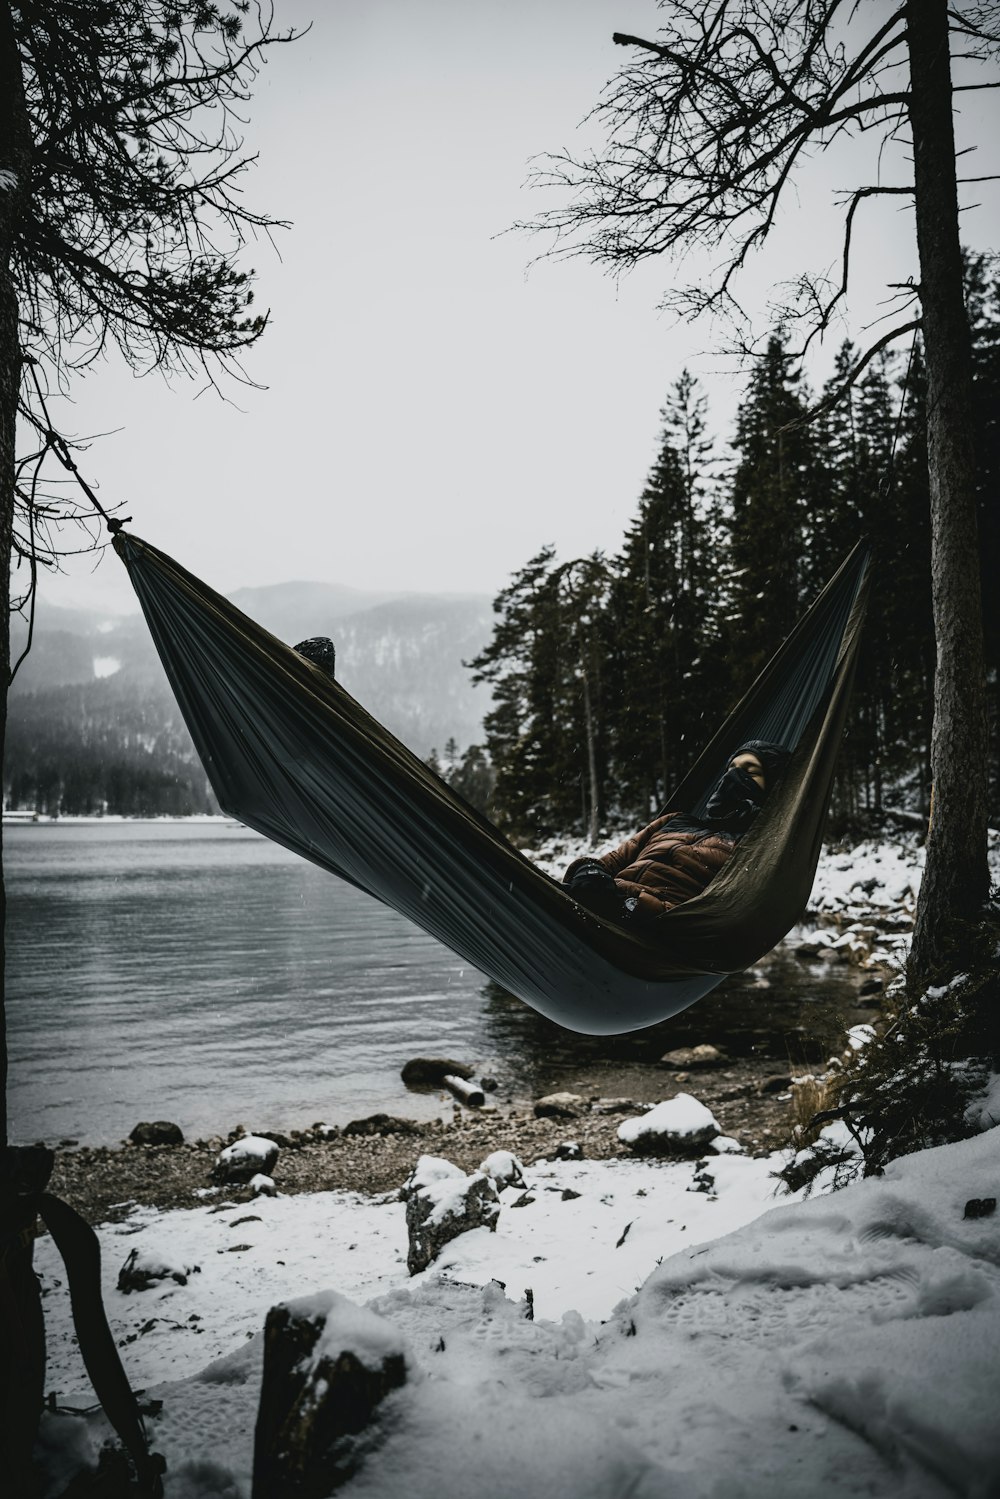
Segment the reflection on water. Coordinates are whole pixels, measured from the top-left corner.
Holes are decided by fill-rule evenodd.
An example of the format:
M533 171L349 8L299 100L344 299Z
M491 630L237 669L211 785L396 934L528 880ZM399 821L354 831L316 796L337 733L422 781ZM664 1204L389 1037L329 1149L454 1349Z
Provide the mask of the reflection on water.
M427 1118L440 1111L437 1096L407 1093L398 1073L413 1055L449 1055L494 1072L521 1095L551 1090L564 1068L591 1060L653 1061L671 1047L713 1041L735 1054L767 1056L797 1064L825 1058L844 1031L838 1020L855 991L845 977L811 971L783 952L670 1021L629 1036L591 1037L569 1033L511 998L414 926L368 897L237 825L100 823L5 827L8 882L8 992L12 1138L117 1141L141 1119L173 1118L189 1136L223 1132L237 1123L286 1130L322 1119L338 1123L379 1109Z
M670 1019L636 1032L598 1037L573 1033L532 1011L490 981L484 986L485 1026L494 1053L505 1058L517 1057L522 1076L536 1095L558 1087L560 1075L584 1064L602 1062L654 1063L668 1050L705 1043L715 1045L734 1058L757 1058L802 1071L842 1049L846 1026L857 1022L857 981L847 969L832 973L826 964L804 964L789 951L779 948L749 973L732 976L700 1002Z

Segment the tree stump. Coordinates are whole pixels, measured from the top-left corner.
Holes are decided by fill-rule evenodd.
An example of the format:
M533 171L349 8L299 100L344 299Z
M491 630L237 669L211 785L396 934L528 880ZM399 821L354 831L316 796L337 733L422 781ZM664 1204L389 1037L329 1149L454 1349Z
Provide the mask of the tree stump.
M363 1458L359 1434L365 1432L383 1398L406 1382L406 1344L388 1322L334 1292L272 1307L266 1319L263 1375L254 1446L253 1499L324 1499L353 1475Z

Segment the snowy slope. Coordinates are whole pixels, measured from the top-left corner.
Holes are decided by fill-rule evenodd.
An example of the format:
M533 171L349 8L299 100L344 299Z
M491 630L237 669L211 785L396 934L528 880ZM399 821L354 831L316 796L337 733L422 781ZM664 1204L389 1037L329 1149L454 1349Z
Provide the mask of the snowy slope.
M383 1315L409 1348L410 1377L384 1408L381 1444L341 1493L371 1499L529 1499L546 1495L588 1499L794 1499L815 1494L987 1499L1000 1488L1000 1213L965 1217L967 1202L1000 1198L1000 1128L972 1140L912 1156L838 1193L773 1206L771 1162L724 1154L699 1171L692 1163L560 1162L528 1168L530 1203L514 1209L520 1188L504 1192L498 1232L476 1231L454 1242L431 1271L407 1279L402 1206L333 1194L270 1200L225 1211L142 1213L102 1231L109 1284L130 1247L154 1242L177 1262L202 1266L184 1285L131 1298L109 1291L109 1308L134 1380L152 1383L164 1410L151 1424L154 1444L168 1459L167 1499L248 1495L259 1373L263 1312L272 1302L332 1287ZM38 1246L53 1346L49 1384L77 1397L83 1389L50 1243ZM45 1426L54 1472L81 1448L83 1421L52 1415ZM527 1321L521 1296L533 1288L537 1321ZM224 1348L235 1350L199 1374L194 1368Z

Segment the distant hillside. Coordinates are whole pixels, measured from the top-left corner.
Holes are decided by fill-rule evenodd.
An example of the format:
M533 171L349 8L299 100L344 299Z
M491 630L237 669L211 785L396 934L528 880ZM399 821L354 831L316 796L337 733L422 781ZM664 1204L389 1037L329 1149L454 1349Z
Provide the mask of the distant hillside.
M95 612L46 608L36 620L33 645L12 686L5 772L5 805L63 811L186 812L214 809L214 801L140 615L107 619ZM300 582L236 591L232 600L289 645L310 635L327 634L336 640L338 680L376 717L422 758L453 738L461 749L479 740L489 698L484 688L474 688L462 663L483 648L493 628L490 600L484 596L367 593L340 585ZM15 621L13 649L15 660L27 635L22 621Z

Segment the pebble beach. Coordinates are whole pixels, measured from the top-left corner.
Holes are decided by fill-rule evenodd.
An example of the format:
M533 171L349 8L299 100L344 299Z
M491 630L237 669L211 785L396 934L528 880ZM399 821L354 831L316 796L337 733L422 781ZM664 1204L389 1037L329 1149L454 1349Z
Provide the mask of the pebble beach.
M468 1110L441 1096L443 1119L422 1122L377 1115L336 1130L319 1124L288 1132L268 1129L266 1120L241 1120L225 1134L174 1145L71 1146L58 1149L50 1188L93 1223L121 1221L136 1206L166 1209L200 1205L213 1190L211 1173L221 1149L242 1132L266 1136L282 1147L274 1175L277 1188L283 1194L340 1190L376 1195L397 1190L422 1153L443 1154L465 1170L473 1171L488 1152L502 1148L529 1162L554 1155L561 1143L576 1142L587 1160L614 1159L628 1154L616 1136L623 1117L684 1092L692 1093L712 1111L726 1134L738 1140L750 1155L765 1155L790 1143L793 1124L787 1076L775 1071L774 1062L741 1061L687 1072L662 1066L593 1066L566 1079L565 1087L580 1103L555 1116L537 1117L533 1101L518 1101Z

